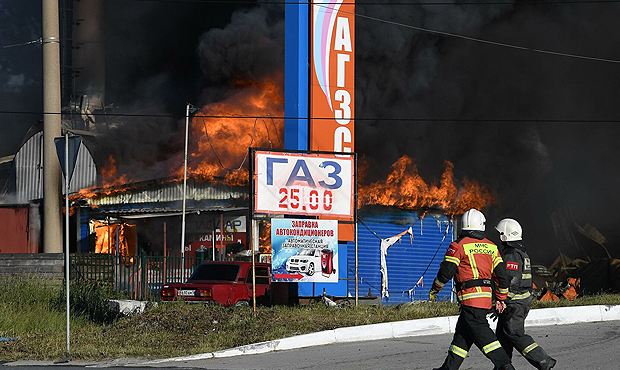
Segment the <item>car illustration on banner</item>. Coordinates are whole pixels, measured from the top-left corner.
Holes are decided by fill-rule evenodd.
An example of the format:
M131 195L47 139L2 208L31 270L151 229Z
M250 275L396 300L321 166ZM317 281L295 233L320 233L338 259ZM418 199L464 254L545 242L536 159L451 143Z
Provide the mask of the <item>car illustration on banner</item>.
M297 272L302 273L308 276L312 276L320 269L323 276L327 277L337 272L333 266L333 251L326 249L309 249L303 249L299 254L289 257L286 263L286 270L291 273Z
M303 249L299 254L292 256L287 260L286 265L286 270L289 272L300 272L305 274L308 276L313 276L317 269L320 265L321 258L319 249Z

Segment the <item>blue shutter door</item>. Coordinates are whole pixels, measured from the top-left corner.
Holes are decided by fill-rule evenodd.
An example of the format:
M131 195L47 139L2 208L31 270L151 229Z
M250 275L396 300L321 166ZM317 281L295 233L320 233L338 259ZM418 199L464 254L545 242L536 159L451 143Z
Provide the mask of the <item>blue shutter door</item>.
M396 235L411 226L415 235L411 244L409 235L405 235L400 241L390 247L387 254L388 285L389 297L382 300L388 305L427 299L429 291L444 255L450 243L454 238L453 223L445 214L428 212L421 220L416 212L401 211L392 209L378 213L361 212L360 217L363 223L359 224L358 238L359 260L359 295L381 297L380 249L380 238L386 238ZM354 270L355 266L354 243L348 243L348 289L350 297L355 294ZM452 287L451 281L444 288L439 296L439 300L450 300ZM415 287L417 281L423 275L424 286Z

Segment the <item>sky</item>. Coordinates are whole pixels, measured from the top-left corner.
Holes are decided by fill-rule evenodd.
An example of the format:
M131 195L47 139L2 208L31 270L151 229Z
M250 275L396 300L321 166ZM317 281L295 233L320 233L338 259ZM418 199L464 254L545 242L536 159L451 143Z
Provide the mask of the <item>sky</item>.
M454 162L456 179L472 178L489 187L496 196L496 203L486 210L489 230L501 217L514 217L522 223L532 255L547 263L561 250L574 256L581 253L569 244L557 224L589 223L602 230L614 255L620 256L620 236L617 213L620 203L620 172L614 159L620 134L618 123L595 121L619 119L620 64L593 61L496 46L416 31L409 28L358 17L356 28L356 116L367 120L356 122L356 150L369 161L369 181L384 178L391 164L404 153L414 158L424 178L437 181L447 160ZM106 102L122 112L183 114L185 102L209 103L229 94L238 78L258 78L280 72L283 67L283 7L276 5L201 4L197 2L107 0L105 4ZM375 1L367 5L358 5L358 13L385 20L532 48L620 60L620 33L617 28L620 3L526 4L397 5ZM170 154L182 149L177 120L143 118L102 133L108 140L100 144L99 153L113 152L127 172L146 168L152 176L158 176ZM41 53L39 45L0 49L0 111L41 111ZM39 0L3 0L0 4L0 45L32 41L40 36ZM41 116L0 114L0 156L15 153L25 133ZM418 118L440 119L423 121Z
M42 87L41 50L39 45L32 45L22 47L0 48L0 111L40 111L42 103ZM41 33L40 10L35 1L2 0L0 4L0 45L4 46L23 43L38 39ZM3 113L0 117L0 157L10 154L14 154L31 123L25 123L22 116ZM32 121L34 117L29 117L26 121Z

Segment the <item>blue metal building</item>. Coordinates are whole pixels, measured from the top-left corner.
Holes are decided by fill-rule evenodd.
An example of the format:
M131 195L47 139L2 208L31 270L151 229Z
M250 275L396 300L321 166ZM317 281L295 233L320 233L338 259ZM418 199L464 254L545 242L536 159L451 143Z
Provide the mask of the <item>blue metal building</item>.
M455 237L454 220L439 211L430 211L423 214L416 212L383 207L372 209L368 208L361 210L359 216L361 221L358 228L359 271L359 297L379 297L384 304L398 304L426 299L446 250ZM299 284L299 297L319 296L325 288L326 294L341 297L355 295L355 243L340 244L339 263L339 284ZM388 297L382 297L381 254L381 240L394 236L408 229L411 226L413 233L413 241L408 234L389 248L386 257L388 276ZM439 296L439 300L452 300L452 282L448 282Z
M369 291L374 296L381 297L380 246L381 240L396 235L411 226L413 231L413 242L407 234L398 242L390 247L387 254L388 288L389 296L382 299L385 304L396 304L418 300L426 300L430 289L446 250L455 237L454 224L452 219L440 212L428 212L421 218L417 212L392 209L383 209L376 212L360 212L361 221L358 232L359 268L359 296L367 295ZM354 270L355 256L353 243L348 243L348 256L349 276L354 278L347 281L349 294L354 295L355 291ZM452 282L448 282L439 296L439 300L451 300ZM415 285L422 278L421 284Z

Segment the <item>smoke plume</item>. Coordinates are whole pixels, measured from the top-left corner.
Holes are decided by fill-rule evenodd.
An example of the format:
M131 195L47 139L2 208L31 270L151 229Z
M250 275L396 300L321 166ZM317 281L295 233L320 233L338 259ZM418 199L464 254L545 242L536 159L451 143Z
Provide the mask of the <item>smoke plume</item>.
M620 255L620 232L616 231L616 213L620 206L620 176L615 165L616 143L620 137L620 126L596 121L618 119L620 112L615 96L620 87L616 64L590 61L496 46L416 31L406 27L358 17L356 25L356 149L367 161L367 181L383 179L394 162L404 154L414 159L423 178L438 182L446 160L453 162L456 179L474 179L491 189L497 202L486 211L488 235L494 236L493 226L502 217L515 217L524 227L525 240L535 261L549 263L560 251L575 256L581 254L555 224L591 223L605 235L612 254ZM118 159L119 171L141 180L169 175L179 163L185 102L200 106L224 100L248 87L238 81L258 80L283 73L283 6L270 5L238 7L233 4L134 2L106 0L107 100L110 111L170 115L175 117L98 117L98 150L101 162L111 153ZM385 20L517 45L620 60L620 33L615 32L620 6L612 3L558 4L501 4L396 5L388 1L384 4L358 4L357 13ZM8 79L4 61L0 58L2 84L6 90L32 80L27 75L22 79L16 68Z
M387 165L404 153L416 158L422 175L436 178L444 160L453 161L457 177L471 177L491 187L498 201L487 213L489 235L493 235L492 227L502 217L514 217L521 222L534 258L548 263L560 250L572 256L583 253L568 245L566 236L555 234L552 227L553 215L559 209L570 208L575 218L563 220L573 228L575 223L592 222L609 235L617 235L613 216L618 206L618 195L611 189L620 182L620 177L606 158L611 158L615 151L613 143L620 133L620 129L609 124L561 122L573 119L596 120L617 118L618 106L607 97L619 88L620 80L609 77L616 68L613 64L596 63L570 58L545 55L426 34L357 17L357 117L428 118L457 118L452 122L429 122L408 120L384 122L380 120L356 122L358 151L374 154L369 156L378 177L387 171ZM565 5L466 6L386 7L358 6L360 13L401 23L527 46L618 59L620 53L610 48L619 36L606 33L620 7L585 7ZM619 239L613 238L613 253L620 254ZM553 123L535 123L539 119L558 119ZM596 26L584 19L596 19ZM494 119L499 121L483 122L478 120Z
M562 122L571 119L598 120L619 117L613 93L620 87L615 65L498 47L416 31L408 28L358 17L356 27L356 113L357 151L368 160L367 181L384 178L393 162L405 154L415 159L421 174L426 178L438 181L446 159L454 163L455 177L474 179L489 187L498 201L487 212L489 234L493 237L493 226L502 217L515 217L523 224L526 239L534 258L548 263L561 250L570 255L582 253L569 247L565 237L554 233L551 216L559 209L570 208L575 218L564 222L592 223L606 234L617 255L619 242L613 218L620 201L616 191L620 178L611 161L620 129L608 124ZM611 47L620 36L612 30L620 9L617 5L587 6L577 4L547 5L359 5L357 13L391 21L525 46L620 59L620 52ZM201 104L217 101L235 92L235 81L257 79L283 72L283 8L278 6L262 6L234 11L228 23L205 31L196 43L201 76L197 92ZM162 81L177 82L174 78L154 75L147 89L144 81L135 85L154 94L150 101L168 100L162 93ZM166 131L159 136L166 139L163 148L180 148L178 130ZM412 118L441 118L440 122L417 120ZM537 119L554 119L558 122L536 123ZM176 31L177 40L185 37ZM155 148L151 153L159 153L162 148ZM381 118L401 119L387 121Z

